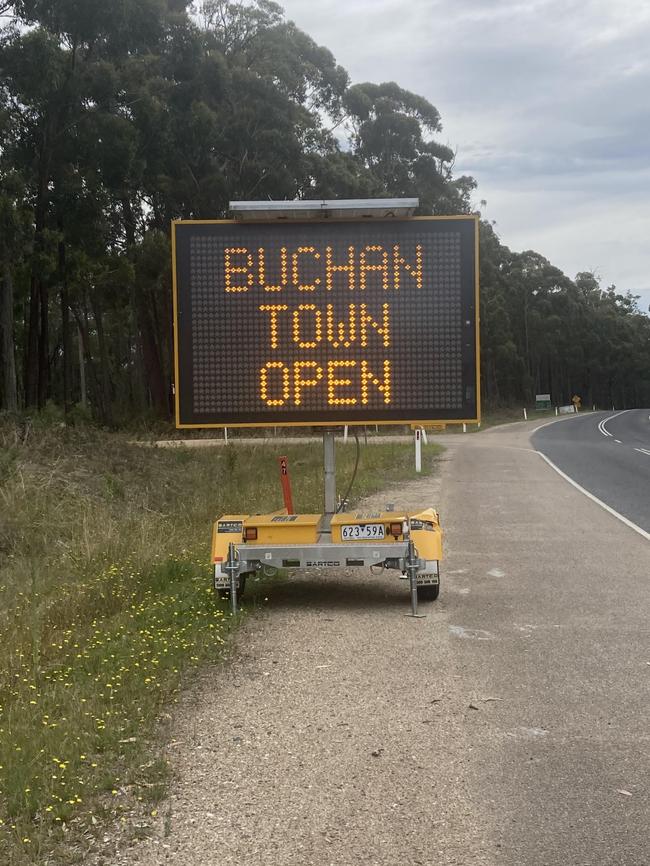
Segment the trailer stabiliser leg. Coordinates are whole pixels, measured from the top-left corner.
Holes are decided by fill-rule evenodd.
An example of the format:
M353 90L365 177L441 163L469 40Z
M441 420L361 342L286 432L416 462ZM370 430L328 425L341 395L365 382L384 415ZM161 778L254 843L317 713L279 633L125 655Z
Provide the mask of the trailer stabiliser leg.
M228 574L230 579L230 591L231 609L232 615L236 615L238 610L237 599L237 588L239 567L239 563L235 551L235 546L231 541L228 551L228 558L226 563L224 569Z
M408 544L406 562L406 568L409 580L411 600L411 613L405 615L415 618L424 618L424 615L418 614L418 598L417 587L418 559L413 541L410 537Z

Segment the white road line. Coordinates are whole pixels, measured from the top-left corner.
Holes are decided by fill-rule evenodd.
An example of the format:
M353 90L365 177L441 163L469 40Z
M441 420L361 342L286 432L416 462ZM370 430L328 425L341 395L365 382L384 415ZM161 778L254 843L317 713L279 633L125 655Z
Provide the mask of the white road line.
M640 453L642 453L648 456L650 456L650 450L645 449L641 448L635 448L634 450Z
M608 437L612 437L612 434L606 428L606 424L610 421L619 416L633 410L624 410L619 412L604 419L598 424L598 428L602 435Z
M554 418L554 419L540 425L532 430L530 435L532 435L540 430L553 424L574 420L585 417L585 416L578 413Z
M621 440L615 439L614 441L618 444L622 444Z
M602 419L600 423L598 425L598 429L601 433L603 435L607 437L609 437L613 435L607 431L604 427L605 420L609 420L607 419Z
M649 533L619 513L581 486L566 474L547 457L542 452L538 451L536 453L554 470L563 478L588 498L597 504L610 514L643 537L645 540L650 541L650 533Z

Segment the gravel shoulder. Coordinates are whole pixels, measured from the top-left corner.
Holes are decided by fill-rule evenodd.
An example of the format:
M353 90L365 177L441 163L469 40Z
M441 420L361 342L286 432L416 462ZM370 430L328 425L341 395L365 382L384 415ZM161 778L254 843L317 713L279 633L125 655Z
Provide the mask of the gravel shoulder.
M649 670L638 654L646 623L648 550L640 539L569 487L530 449L528 424L469 437L448 436L440 474L384 493L367 504L435 505L447 534L442 593L422 620L409 619L407 586L394 577L302 575L274 588L262 612L245 622L227 663L205 673L183 700L172 722L168 753L175 775L170 801L160 807L152 837L129 849L118 846L111 864L315 866L450 864L578 864L642 866L648 827L648 739L638 678ZM619 612L612 614L612 588L594 579L597 570L614 566L614 549L623 577L618 587Z

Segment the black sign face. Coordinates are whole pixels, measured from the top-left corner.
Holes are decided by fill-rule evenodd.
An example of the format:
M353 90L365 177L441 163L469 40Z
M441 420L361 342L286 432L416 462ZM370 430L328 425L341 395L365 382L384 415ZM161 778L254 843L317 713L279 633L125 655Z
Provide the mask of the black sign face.
M386 221L249 224L226 222L179 222L174 224L175 330L177 427L301 425L454 421L479 420L477 352L478 332L477 219L470 217Z

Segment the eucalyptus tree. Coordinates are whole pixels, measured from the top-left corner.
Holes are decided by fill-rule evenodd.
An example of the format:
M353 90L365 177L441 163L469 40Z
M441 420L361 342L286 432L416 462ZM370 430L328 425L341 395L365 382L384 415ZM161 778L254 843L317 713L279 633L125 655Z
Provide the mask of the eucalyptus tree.
M50 395L51 342L50 323L52 292L60 294L61 355L63 359L63 402L68 403L70 358L68 259L70 248L85 250L89 225L107 230L95 232L93 258L122 240L109 205L117 186L128 187L137 150L132 135L121 75L123 66L139 63L146 68L154 51L164 48L167 30L188 5L177 0L125 0L119 3L100 0L20 0L12 5L18 23L4 29L0 51L3 86L2 93L13 131L6 142L4 156L25 178L25 196L33 209L33 236L25 360L25 404L43 406ZM101 308L98 285L91 283L96 312ZM102 326L95 321L93 330L98 336Z
M350 142L353 153L369 170L385 193L395 196L419 196L422 212L426 214L443 214L470 211L470 196L475 186L474 180L467 177L453 178L454 151L434 138L442 131L441 117L437 109L426 99L402 88L392 81L381 84L364 83L349 87L344 102L351 130Z
M0 28L0 343L2 407L43 406L51 397L67 409L88 391L94 413L110 424L153 407L158 414L168 414L171 373L169 234L172 219L225 217L230 199L419 196L423 214L471 213L475 180L454 174L455 153L442 141L441 115L429 101L392 83L352 85L332 54L288 20L273 0L87 0L0 0L4 23ZM582 274L573 282L536 252L514 253L502 244L490 224L483 222L481 236L483 386L489 402L529 400L537 389L569 397L572 390L601 399L639 401L648 391L648 318L640 314L632 298L601 289L594 277Z

